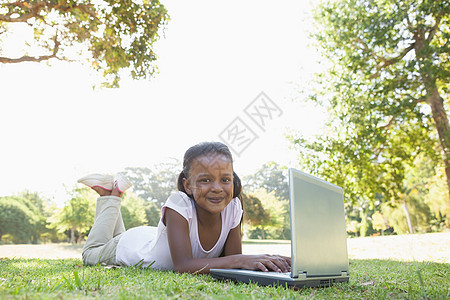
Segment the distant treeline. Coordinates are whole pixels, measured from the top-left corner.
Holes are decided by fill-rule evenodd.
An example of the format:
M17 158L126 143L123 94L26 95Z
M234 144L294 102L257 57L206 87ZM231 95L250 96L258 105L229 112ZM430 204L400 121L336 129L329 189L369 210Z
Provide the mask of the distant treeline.
M94 221L96 193L87 187L75 186L67 192L67 199L62 208L58 208L52 201L43 198L37 193L26 191L12 196L0 197L0 243L37 243L64 242L79 243L85 240ZM275 163L266 163L254 174L242 178L244 193L242 199L244 206L244 238L253 239L290 239L289 196L287 176L287 169ZM413 193L413 197L409 197L407 204L389 205L376 198L372 203L353 204L346 201L347 229L349 236L362 236L384 234L400 234L408 232L411 227L417 232L439 231L446 227L444 215L436 215L424 199ZM133 184L133 188L125 194L122 204L122 214L126 228L144 225L157 226L160 218L160 210L170 193L176 190L176 178L178 174L179 162L174 161L158 165L152 168L126 168L125 172ZM409 216L404 212L408 211Z

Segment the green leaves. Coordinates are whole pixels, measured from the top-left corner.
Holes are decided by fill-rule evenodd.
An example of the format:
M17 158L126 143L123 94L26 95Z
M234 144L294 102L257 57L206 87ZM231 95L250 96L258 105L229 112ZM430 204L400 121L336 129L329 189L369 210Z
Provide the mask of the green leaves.
M329 134L310 141L299 137L291 137L292 141L298 148L302 162L308 170L343 187L351 203L373 202L379 194L385 201L398 199L405 189L404 182L407 167L414 165L415 158L422 153L431 158L434 163L438 165L438 142L444 152L450 145L443 137L448 130L448 120L444 113L448 108L434 99L449 99L447 94L440 95L439 91L448 91L449 79L448 39L450 32L449 19L445 12L450 9L448 1L435 1L353 0L323 1L316 11L315 17L317 29L313 35L324 56L329 59L330 69L318 77L319 87L309 96L310 100L328 107L331 118L328 124ZM449 166L448 159L443 161L444 165ZM438 133L435 128L442 128Z
M0 57L0 63L19 63L25 61L40 61L55 58L61 60L80 60L87 63L102 74L106 79L101 86L110 87L118 87L120 79L120 71L123 70L130 73L134 79L152 77L156 70L156 56L153 50L153 44L159 37L159 31L167 22L169 18L165 7L158 1L144 1L139 4L130 0L118 1L56 1L50 0L46 1L15 2L0 1L0 27L8 29L2 25L8 23L27 23L34 32L35 45L29 46L34 54L17 58ZM73 49L79 49L80 55L74 55Z

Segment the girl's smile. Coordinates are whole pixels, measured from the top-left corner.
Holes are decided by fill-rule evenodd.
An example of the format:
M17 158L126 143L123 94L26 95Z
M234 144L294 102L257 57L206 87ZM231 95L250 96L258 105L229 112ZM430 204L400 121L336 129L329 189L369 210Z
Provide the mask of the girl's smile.
M218 214L228 205L232 198L233 192L233 172L232 163L224 154L214 154L210 155L201 156L194 160L189 172L189 178L182 181L188 194L192 195L195 201L197 208L202 212L206 212L210 214Z

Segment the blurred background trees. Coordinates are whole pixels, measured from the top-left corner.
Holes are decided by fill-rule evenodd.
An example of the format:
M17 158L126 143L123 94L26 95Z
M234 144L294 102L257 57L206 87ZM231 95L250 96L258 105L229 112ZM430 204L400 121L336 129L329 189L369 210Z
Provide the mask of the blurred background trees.
M243 200L245 214L244 217L244 232L246 238L255 239L290 239L289 191L287 169L274 162L268 162L251 175L243 177L242 181L244 193Z
M15 196L5 197L0 197L0 241L18 243L37 243L41 241L41 236L45 238L52 235L50 229L46 227L48 218L51 216L53 207L49 201L41 198L38 194L25 191Z
M446 229L446 216L443 210L446 204L447 190L443 170L436 169L425 156L420 156L413 167L405 169L404 192L400 198L384 199L380 193L371 201L360 198L353 203L347 196L345 204L347 229L349 237L377 235L436 232ZM96 193L87 187L74 186L68 190L68 197L63 207L58 207L48 199L44 199L37 194L26 191L17 195L0 198L0 243L36 243L63 242L80 243L85 240L94 221ZM244 191L242 199L244 207L244 239L290 239L289 193L287 168L273 162L268 162L251 175L242 177ZM149 168L127 168L126 172L134 186L124 194L121 211L126 228L145 225L157 226L161 216L161 206L171 193L176 190L176 178L178 174L178 167L174 161Z

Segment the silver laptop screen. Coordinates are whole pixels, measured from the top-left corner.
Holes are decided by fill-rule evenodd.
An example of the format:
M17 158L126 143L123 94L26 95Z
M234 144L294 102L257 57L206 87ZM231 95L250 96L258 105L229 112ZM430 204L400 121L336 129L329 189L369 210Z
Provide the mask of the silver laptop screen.
M290 188L291 230L292 277L296 277L304 272L308 276L315 276L340 275L344 271L348 271L348 259L343 194L342 188L315 177L291 168L289 172Z

